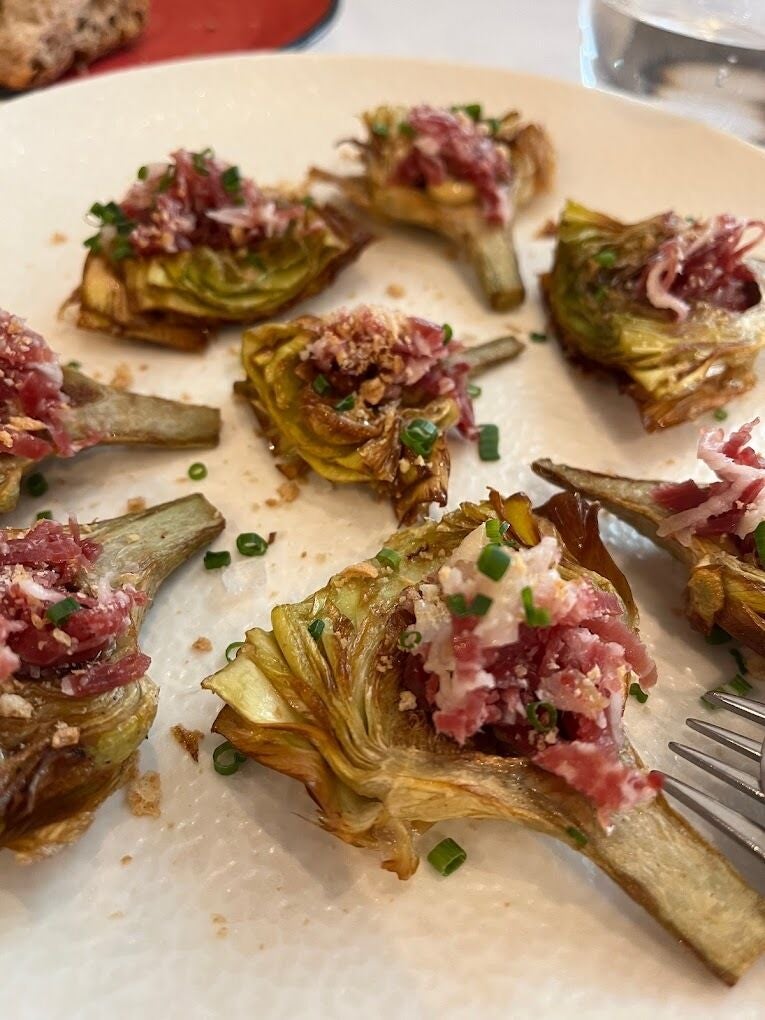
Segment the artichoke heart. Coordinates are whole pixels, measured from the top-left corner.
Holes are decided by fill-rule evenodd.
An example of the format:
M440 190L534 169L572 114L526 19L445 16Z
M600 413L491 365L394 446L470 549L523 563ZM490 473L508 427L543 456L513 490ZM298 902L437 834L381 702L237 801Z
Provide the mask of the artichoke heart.
M765 947L765 911L761 899L743 883L726 861L659 797L650 798L617 819L610 832L602 826L592 803L561 777L537 765L506 738L485 730L460 743L434 728L434 720L407 680L417 633L413 631L412 599L417 591L424 598L446 566L468 548L477 534L493 534L486 560L497 564L498 553L524 564L552 544L561 551L557 587L570 583L586 587L590 598L620 606L622 626L631 632L637 618L627 582L599 540L596 510L567 495L556 496L536 513L522 494L502 500L495 492L489 503L465 504L441 519L398 531L386 541L385 556L350 566L301 603L273 608L270 631L251 629L235 660L202 684L226 702L212 728L249 757L304 784L317 806L320 825L348 844L381 852L384 868L408 879L418 867L417 836L434 823L455 817L494 818L514 821L558 838L590 858L671 931L687 943L718 976L732 984ZM544 744L542 718L549 720L553 707L535 702L524 732ZM637 757L626 741L621 750L621 768L641 771ZM477 602L468 613L482 612Z
M130 777L138 751L155 718L159 689L145 673L150 660L138 648L138 633L148 604L166 576L221 532L224 522L218 511L198 494L117 518L83 526L42 520L27 533L4 528L0 591L0 848L10 849L24 862L48 856L76 840L88 828L99 804ZM59 577L56 587L45 594L55 574Z
M513 239L512 222L516 210L550 187L554 169L554 155L548 135L539 125L524 123L514 110L500 118L485 117L478 105L445 109L422 105L410 108L382 106L362 114L368 137L354 142L363 171L357 175L336 175L314 168L312 179L334 184L351 203L383 219L422 227L445 236L462 251L475 269L482 288L492 308L505 311L522 303L525 295Z
M637 403L645 429L651 431L689 421L747 391L755 384L754 362L765 341L765 306L762 289L765 278L759 263L743 258L765 234L765 225L722 215L703 222L667 213L630 225L569 201L561 216L553 269L541 279L552 325L566 353L574 360L604 368L614 374Z
M477 437L467 377L517 355L524 345L510 335L467 350L452 336L450 328L378 307L363 306L342 310L325 317L304 316L284 324L266 324L245 332L242 347L242 362L248 379L236 384L236 391L248 399L285 473L293 476L308 467L334 483L367 483L390 498L400 521L413 521L432 503L446 503L450 461L445 435L454 425L471 440Z

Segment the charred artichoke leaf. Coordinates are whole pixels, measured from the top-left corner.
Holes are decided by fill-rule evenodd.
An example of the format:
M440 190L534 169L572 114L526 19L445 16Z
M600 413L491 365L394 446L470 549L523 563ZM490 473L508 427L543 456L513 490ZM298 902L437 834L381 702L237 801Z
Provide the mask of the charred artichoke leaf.
M130 777L139 748L155 717L159 690L147 675L137 680L104 693L81 697L65 696L54 682L14 680L13 691L33 706L30 718L0 718L0 846L14 851L23 861L50 855L75 840L87 829L99 804ZM95 590L105 581L114 586L130 583L152 597L167 576L222 531L225 521L210 503L198 494L81 528L83 534L102 544L102 554L82 578L84 590ZM130 629L120 639L111 656L116 659L138 648L138 636L145 606L135 606ZM79 742L73 746L56 747L54 735L60 723L79 729Z
M308 230L301 236L291 234L265 241L250 249L216 250L201 245L176 254L114 260L93 252L86 259L81 286L67 303L78 307L78 326L189 350L201 349L214 329L226 323L252 322L270 317L293 304L322 291L345 265L354 260L372 239L370 234L333 208L308 209Z
M220 410L213 408L127 392L98 382L72 368L64 367L63 391L70 400L67 419L67 431L73 441L88 440L97 433L99 441L88 446L113 445L144 445L170 448L209 447L217 445L220 431ZM37 462L18 457L0 455L0 513L9 512L17 505L24 473L36 468Z
M628 225L569 200L560 220L554 266L542 279L542 287L554 329L567 353L575 360L597 365L616 373L638 405L645 429L652 431L691 420L749 390L756 381L753 368L759 350L765 343L765 300L744 312L733 312L698 302L687 319L679 324L667 314L632 296L623 282L641 266L662 239L662 217ZM765 277L759 264L751 263L763 294ZM616 262L601 263L604 251Z
M765 571L739 558L726 547L723 538L693 536L687 546L672 536L659 536L656 529L669 512L654 502L651 494L661 483L655 480L637 480L588 471L542 459L532 465L534 471L551 483L594 500L670 553L690 569L685 595L685 613L696 630L708 635L716 625L759 654L765 655Z
M336 175L313 167L310 179L337 186L348 201L374 215L389 221L414 225L440 234L456 244L472 264L492 308L502 311L514 308L524 302L525 290L520 273L512 229L512 214L507 224L495 226L488 222L478 205L474 186L467 182L451 181L421 189L390 182L400 150L400 126L409 111L404 107L382 106L364 114L363 119L372 142L358 144L365 171L359 175ZM511 112L499 121L494 138L506 146L513 169L513 178L509 190L509 199L514 211L550 187L554 170L554 157L549 137L539 125L521 123L517 113Z
M432 574L467 534L500 511L516 540L529 546L558 525L564 548L562 570L572 575L585 573L602 587L623 591L626 583L597 536L596 516L568 496L557 496L534 516L526 497L495 497L493 503L465 504L440 520L399 531L385 542L403 557L398 572L381 571L374 560L348 567L300 604L276 606L271 615L272 630L252 629L235 660L202 684L226 701L212 728L250 757L303 783L318 807L320 825L351 845L375 849L383 855L383 867L407 879L417 867L416 835L433 823L456 817L507 819L556 837L588 856L671 931L685 941L718 976L732 984L765 947L765 910L761 900L717 853L661 798L626 815L607 836L588 802L556 777L519 758L501 757L467 745L464 749L436 733L421 713L399 711L401 654L396 645L406 619L399 604L403 591ZM326 626L317 641L311 637L307 625L320 617ZM584 847L571 836L578 830L588 838Z

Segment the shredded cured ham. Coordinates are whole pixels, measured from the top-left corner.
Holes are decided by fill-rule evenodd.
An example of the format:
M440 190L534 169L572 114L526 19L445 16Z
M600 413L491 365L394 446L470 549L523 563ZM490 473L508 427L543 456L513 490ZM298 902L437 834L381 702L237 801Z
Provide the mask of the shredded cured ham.
M475 187L484 215L489 222L500 225L508 223L510 216L509 186L512 180L512 168L505 150L493 140L486 125L475 121L465 113L422 105L410 109L405 122L412 137L407 153L399 160L392 173L392 182L418 188L439 185L451 180L470 183Z
M67 432L66 421L69 399L63 391L63 373L56 356L41 336L27 327L23 320L0 309L0 453L36 461L51 454L70 456L79 450L98 441L97 435L75 444Z
M679 321L686 320L693 302L704 302L723 309L742 312L756 304L762 299L755 275L744 259L765 237L765 222L742 219L729 215L719 215L707 221L688 223L669 213L666 218L671 235L662 242L646 263L641 282L648 300L654 307L674 313Z
M458 340L447 337L444 327L422 318L409 316L380 307L361 306L351 309L341 309L322 320L319 334L306 349L303 357L324 375L338 393L357 392L366 404L374 406L411 396L427 398L452 397L460 409L459 430L470 439L477 437L472 402L467 390L468 365L457 356L464 348Z
M702 432L698 445L698 458L716 474L717 481L702 486L692 480L659 485L652 493L653 501L672 513L659 524L658 535L664 537L671 536L687 546L694 535L709 536L726 534L742 540L746 539L765 518L765 459L749 445L754 427L760 422L757 418L731 433L727 440L722 429L709 429Z
M116 640L129 629L133 607L145 601L145 595L129 586L114 590L102 581L95 594L80 587L83 570L98 559L102 549L98 544L82 537L75 521L66 527L55 521L41 520L23 536L13 536L6 531L0 532L0 681L12 675L33 680L59 679L63 693L75 695L98 693L129 682L145 674L149 659L140 653L128 653L120 658L105 658L114 651ZM49 610L66 600L71 611L61 619L50 619Z
M628 810L653 796L662 781L620 758L624 742L622 715L626 687L634 680L646 691L657 681L654 663L636 633L624 622L624 608L616 593L600 590L587 580L563 579L557 569L562 550L551 535L529 549L502 548L510 563L497 581L478 570L478 558L489 543L484 528L478 528L464 540L432 582L421 584L412 603L415 630L422 640L411 652L405 670L406 686L432 715L434 728L461 744L487 728L513 752L556 774L592 801L604 826L615 813ZM454 597L471 606L477 597L491 600L484 614L454 613ZM536 615L528 616L529 592Z
M243 247L269 238L281 237L290 229L306 229L307 210L304 204L262 191L252 179L241 177L237 168L213 155L211 150L195 154L181 148L171 154L169 163L157 163L144 168L119 205L124 221L122 228L136 256L178 253L199 245L220 249ZM101 237L108 242L110 227L104 226Z

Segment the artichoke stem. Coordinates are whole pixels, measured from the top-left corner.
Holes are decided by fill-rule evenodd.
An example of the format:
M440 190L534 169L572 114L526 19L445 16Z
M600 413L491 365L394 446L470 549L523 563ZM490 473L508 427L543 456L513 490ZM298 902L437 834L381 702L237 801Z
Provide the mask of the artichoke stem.
M493 309L499 311L506 311L520 306L525 298L525 290L521 277L511 229L507 227L491 229L481 229L476 233L468 236L468 254L477 273L482 287Z
M511 360L519 355L524 348L524 344L514 335L506 335L468 349L460 353L457 360L468 363L470 369L469 373L471 377L478 375L498 364Z

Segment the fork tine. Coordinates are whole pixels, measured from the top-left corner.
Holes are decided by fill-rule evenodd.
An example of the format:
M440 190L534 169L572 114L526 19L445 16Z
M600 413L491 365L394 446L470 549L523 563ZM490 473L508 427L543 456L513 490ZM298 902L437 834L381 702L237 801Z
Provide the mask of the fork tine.
M711 798L685 783L664 774L664 791L670 794L713 826L765 863L765 848L762 837L753 835L755 827L746 817L731 809L724 809L725 815L720 810L721 805L715 803ZM743 829L750 828L752 836L737 828L726 819L725 814L737 820L736 825L740 824Z
M756 702L745 698L717 691L711 691L704 695L705 700L713 704L724 707L737 714L758 724L765 726L765 703Z
M748 774L739 769L722 762L710 755L686 745L671 741L668 746L671 750L710 774L723 781L735 789L746 794L761 804L765 804L765 794L755 780Z
M762 742L748 738L727 729L715 725L704 720L690 718L685 721L690 728L726 747L737 752L754 761L759 763L762 755Z

